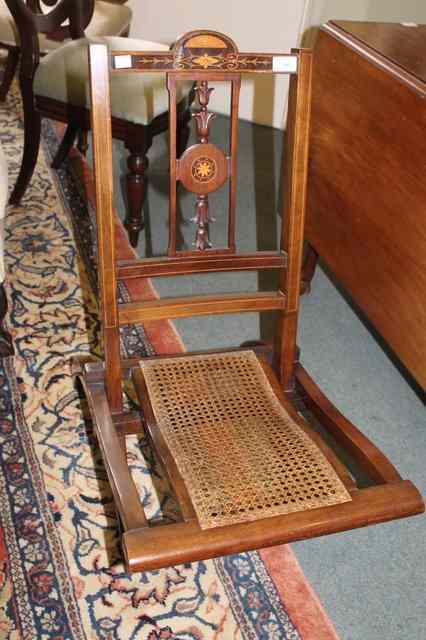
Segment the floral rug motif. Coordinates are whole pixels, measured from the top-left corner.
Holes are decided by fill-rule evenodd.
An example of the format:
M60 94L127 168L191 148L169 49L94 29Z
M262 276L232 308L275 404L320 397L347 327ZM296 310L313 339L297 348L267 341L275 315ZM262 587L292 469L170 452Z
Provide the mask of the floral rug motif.
M78 181L67 166L57 174L49 170L49 160L57 144L56 130L48 121L43 128L44 144L32 182L20 207L9 208L6 230L6 262L8 273L9 323L15 347L16 357L0 362L0 590L0 638L15 640L55 639L156 640L321 639L337 638L319 604L305 615L316 624L318 635L302 633L300 624L288 612L265 559L258 553L247 553L145 573L126 574L121 560L113 501L95 436L82 414L82 402L71 375L70 360L76 356L100 355L98 341L99 325L93 285L96 279L89 243L78 252L75 240L93 237L92 218ZM155 517L165 505L159 503L150 478L159 473L147 442L135 438L129 442L129 459L148 517ZM9 162L11 184L18 173L23 142L22 114L16 88L0 108L0 138ZM123 346L128 354L153 352L142 327L123 333ZM73 233L73 224L81 233Z

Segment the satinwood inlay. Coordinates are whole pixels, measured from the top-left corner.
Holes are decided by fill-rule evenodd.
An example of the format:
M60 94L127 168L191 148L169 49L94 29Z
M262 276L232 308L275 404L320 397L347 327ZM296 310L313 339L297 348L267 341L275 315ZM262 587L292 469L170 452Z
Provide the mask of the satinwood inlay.
M193 163L191 168L191 172L194 179L198 181L203 183L211 181L215 176L217 172L217 166L215 161L211 158L203 156L203 157L196 159Z

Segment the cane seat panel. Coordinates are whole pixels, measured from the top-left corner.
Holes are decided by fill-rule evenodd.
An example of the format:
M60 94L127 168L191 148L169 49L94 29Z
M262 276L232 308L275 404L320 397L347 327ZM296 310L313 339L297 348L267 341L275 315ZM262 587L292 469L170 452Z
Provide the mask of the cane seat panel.
M284 407L274 392L255 354L251 350L231 353L187 356L176 358L160 358L140 363L156 422L184 480L201 527L205 529L337 504L351 500L350 495L328 460L309 436Z

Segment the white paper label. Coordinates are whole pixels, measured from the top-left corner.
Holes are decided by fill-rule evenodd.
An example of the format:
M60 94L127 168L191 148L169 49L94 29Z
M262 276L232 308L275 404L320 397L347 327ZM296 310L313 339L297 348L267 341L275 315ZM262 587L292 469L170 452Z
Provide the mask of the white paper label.
M417 27L418 25L417 23L413 22L402 22L401 25L405 27Z
M297 65L298 61L297 56L273 56L273 72L280 72L295 73L297 70Z
M132 67L132 63L131 56L129 55L121 55L119 56L115 56L114 61L116 70L117 69L123 69L130 68Z

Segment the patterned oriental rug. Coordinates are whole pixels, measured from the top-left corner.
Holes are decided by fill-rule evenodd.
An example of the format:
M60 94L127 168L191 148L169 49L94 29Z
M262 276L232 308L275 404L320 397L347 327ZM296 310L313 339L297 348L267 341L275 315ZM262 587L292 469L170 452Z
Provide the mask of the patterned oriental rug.
M60 173L49 170L49 162L58 142L59 131L50 122L44 122L43 145L36 173L21 206L9 209L6 227L6 257L8 273L9 322L17 355L0 363L0 639L67 639L228 640L247 639L336 640L337 635L288 546L132 575L126 573L121 562L113 503L99 451L92 430L82 414L83 403L71 375L70 358L99 354L94 255L93 187L90 169L76 151ZM128 355L172 351L183 348L173 327L165 322L123 331L123 349ZM150 478L162 479L146 440L136 438L129 443L129 459L147 513L154 518L161 508ZM23 133L19 96L16 88L0 108L0 139L9 161L11 182L15 179L20 163ZM121 295L130 300L135 293L153 297L155 292L147 281L137 293L131 284L122 288ZM123 229L117 218L117 231L122 258L132 254Z

